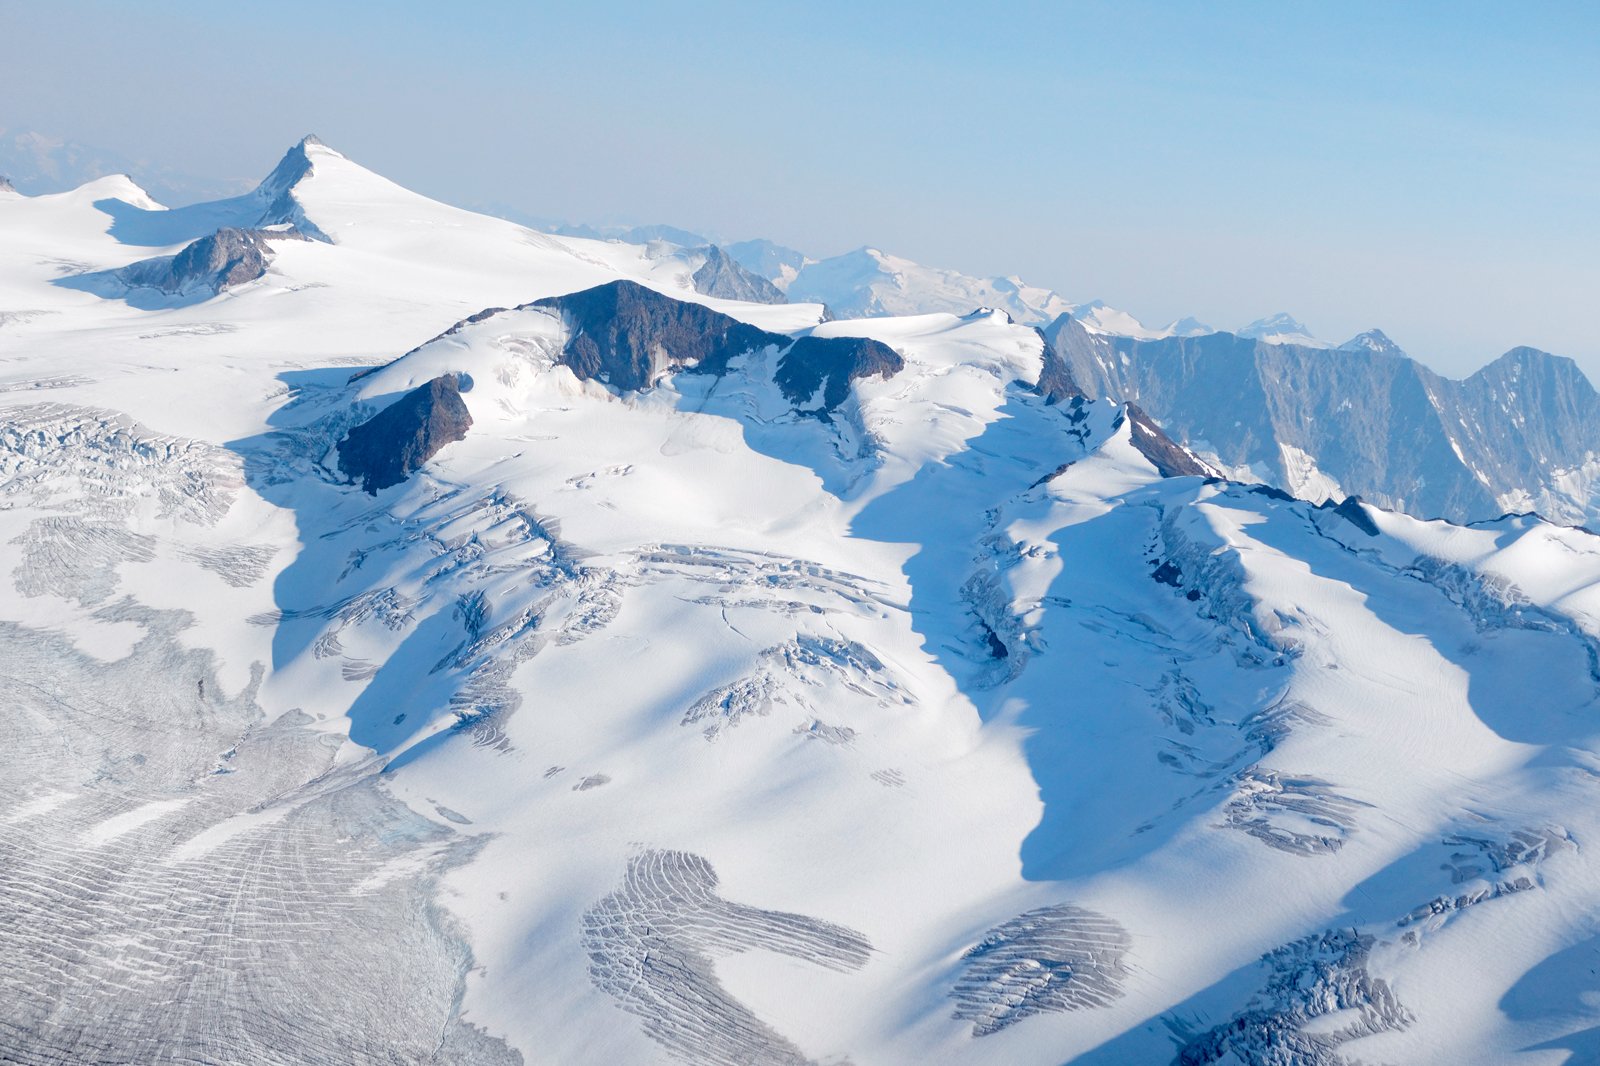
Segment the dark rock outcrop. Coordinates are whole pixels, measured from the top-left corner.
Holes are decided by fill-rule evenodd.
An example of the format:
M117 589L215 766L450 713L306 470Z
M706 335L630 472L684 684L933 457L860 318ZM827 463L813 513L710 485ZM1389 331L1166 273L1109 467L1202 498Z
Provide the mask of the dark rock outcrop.
M1366 512L1358 496L1349 496L1331 509L1369 536L1375 537L1380 534L1380 530Z
M1075 398L1086 398L1077 384L1067 363L1043 331L1035 329L1043 344L1043 363L1040 376L1036 387L1038 392L1046 398L1048 403L1055 404ZM1080 326L1078 332L1086 333Z
M808 411L826 419L848 396L851 382L871 376L891 377L905 366L903 358L889 346L869 338L807 336L797 341L780 359L774 378L784 396L797 405L811 403L821 389L821 407Z
M799 340L752 326L700 304L675 299L633 281L619 280L579 292L518 305L514 311L541 310L559 317L568 335L556 359L582 380L597 380L623 392L645 389L672 372L724 374L732 358L770 346L781 351L774 378L783 394L806 413L826 418L848 396L851 383L867 376L892 376L905 366L901 356L882 342L856 337L806 337ZM490 307L456 323L433 340L444 339L507 310ZM357 372L351 382L383 369L378 367ZM810 408L821 389L821 407Z
M16 188L6 176L0 174L0 192L17 192Z
M1125 405L1126 416L1130 423L1130 438L1133 445L1155 467L1162 477L1196 476L1203 477L1212 476L1213 472L1196 459L1190 452L1178 445L1136 404L1130 402Z
M558 313L570 332L560 358L580 379L598 380L625 392L647 388L666 372L687 368L721 374L731 358L768 345L785 346L790 342L787 336L770 333L698 304L679 301L632 281L620 280L572 294L534 301L523 308L545 308Z
M692 276L692 283L697 292L713 297L759 303L776 304L787 302L784 293L768 280L749 271L715 245L708 245L702 250L705 257L704 263Z
M171 294L205 291L213 295L264 276L270 260L269 240L306 240L305 236L293 230L262 231L224 227L191 243L176 255L140 261L117 272L118 279L129 286L155 289Z
M374 496L379 490L402 482L450 442L462 440L473 421L460 395L457 376L447 374L425 383L350 431L338 446L338 466L348 477L361 482L363 489Z

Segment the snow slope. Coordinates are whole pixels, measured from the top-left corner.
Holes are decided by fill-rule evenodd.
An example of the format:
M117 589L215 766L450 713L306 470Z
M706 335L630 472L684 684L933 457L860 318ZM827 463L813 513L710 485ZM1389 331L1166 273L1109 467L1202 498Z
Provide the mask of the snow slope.
M1002 311L819 321L821 307L710 301L640 246L543 235L427 201L310 142L307 171L269 196L171 215L116 178L51 198L0 194L0 694L11 711L0 759L2 1057L23 1061L1113 1063L1564 1062L1597 1053L1596 803L1600 539L1526 517L1464 527L1211 479L1158 476L1119 405L1042 395L1043 341ZM906 362L892 377L860 379L828 419L800 413L774 381L780 345L623 394L562 363L569 326L528 302L621 278L781 334L878 339ZM168 303L75 287L72 279L161 253L288 192L287 212L328 239L280 244L265 276L206 300ZM370 496L338 474L333 450L350 428L439 375L456 375L473 425L408 481Z
M1108 307L1102 301L1096 300L1071 310L1072 317L1093 333L1147 340L1205 335L1216 331L1191 317L1185 317L1159 329L1152 329L1127 312Z
M1285 312L1279 313L1254 321L1234 331L1237 336L1277 345L1295 345L1311 348L1332 347L1312 336L1305 325Z
M840 318L944 312L963 315L979 307L993 307L1006 311L1014 320L1026 324L1044 323L1073 308L1053 291L1029 285L1015 277L981 279L948 270L931 268L868 246L845 254L804 264L785 288L790 299L824 303Z

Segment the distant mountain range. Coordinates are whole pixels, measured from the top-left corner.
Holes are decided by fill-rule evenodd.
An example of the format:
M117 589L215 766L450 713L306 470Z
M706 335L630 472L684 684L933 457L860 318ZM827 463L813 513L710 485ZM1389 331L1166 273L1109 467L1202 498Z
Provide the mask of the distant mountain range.
M146 191L165 204L185 204L237 195L253 188L254 181L217 179L190 174L159 163L131 159L114 151L29 130L0 130L0 178L6 179L18 191L30 196L73 189L91 180L119 173L133 176Z
M1600 397L1572 360L1527 347L1515 349L1462 381L1445 378L1412 359L1380 330L1371 330L1334 348L1288 313L1272 314L1226 333L1189 317L1156 328L1099 300L1078 303L1014 276L985 278L923 265L870 246L820 260L763 238L723 244L706 235L671 225L607 226L560 224L519 217L558 237L639 246L642 258L681 273L688 287L709 297L761 303L820 303L829 317L843 319L999 310L1019 324L1040 327L1085 395L1133 401L1183 443L1232 476L1264 482L1315 502L1353 494L1414 515L1468 521L1531 510L1569 524L1600 519ZM24 194L65 189L108 173L136 173L157 200L239 194L238 183L208 182L70 141L30 132L0 133L0 170ZM72 282L82 287L116 287L132 280L163 293L215 294L231 278L260 275L267 258L250 250L282 234L247 232L279 216L255 203L256 192L222 201L241 208L208 224L246 227L247 235L228 238L241 252L224 256L214 240L172 265L168 258ZM298 175L280 169L262 188L285 186Z

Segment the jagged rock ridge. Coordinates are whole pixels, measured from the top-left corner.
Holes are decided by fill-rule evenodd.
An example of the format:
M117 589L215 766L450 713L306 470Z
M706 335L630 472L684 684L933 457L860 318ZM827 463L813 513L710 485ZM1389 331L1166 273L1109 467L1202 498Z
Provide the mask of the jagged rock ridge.
M1562 484L1564 475L1593 466L1600 453L1600 396L1571 360L1526 348L1515 349L1462 381L1444 378L1401 353L1387 338L1372 330L1337 350L1261 342L1227 333L1146 341L1092 334L1064 315L1042 331L1075 385L1092 396L1135 401L1178 442L1214 459L1232 475L1266 480L1314 501L1356 493L1378 504L1421 516L1480 521L1510 510L1536 509L1560 521L1581 522L1590 506L1584 489Z
M781 358L775 374L775 381L786 397L797 405L812 403L820 395L821 404L815 411L825 417L838 407L848 396L851 382L872 376L891 377L905 366L903 358L885 343L867 338L806 336L798 340Z
M256 224L258 228L289 225L312 239L331 243L331 239L306 217L304 210L293 194L294 187L313 172L314 167L307 149L313 146L323 147L323 143L314 135L308 135L288 151L280 162L251 195L265 204Z
M770 281L746 269L714 243L703 248L704 262L692 275L692 282L696 291L712 297L758 303L775 304L787 302L784 293Z
M433 457L446 444L463 439L473 420L460 396L459 384L455 375L443 375L418 387L365 422L351 429L337 447L339 467L346 475L361 482L364 490L374 495L380 490L399 483Z
M305 235L294 229L258 230L222 227L213 234L193 241L176 255L140 261L117 272L120 280L129 286L155 289L171 294L203 290L213 294L263 277L271 260L270 240L308 240Z
M787 346L788 337L770 333L698 304L675 300L635 282L620 280L576 293L538 300L521 308L545 308L559 314L570 333L560 358L580 379L599 380L625 392L642 389L654 384L664 373L689 367L706 372L721 373L733 357L768 345Z
M1163 477L1196 476L1212 476L1213 472L1195 458L1190 452L1178 445L1136 404L1129 402L1125 405L1126 416L1130 424L1130 438L1135 448L1151 462Z

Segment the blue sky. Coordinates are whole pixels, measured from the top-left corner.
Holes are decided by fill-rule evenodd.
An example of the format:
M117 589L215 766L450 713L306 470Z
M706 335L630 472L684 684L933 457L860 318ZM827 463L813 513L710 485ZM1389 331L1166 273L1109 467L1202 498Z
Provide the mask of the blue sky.
M520 3L0 3L0 128L34 128L204 175L258 177L305 131L397 181L442 199L578 221L663 221L735 239L761 235L825 256L864 244L976 274L1018 273L1078 301L1098 297L1155 323L1191 313L1222 328L1285 309L1333 342L1375 325L1439 370L1463 374L1517 343L1569 354L1600 376L1600 4L1066 3L993 6L893 3L532 5Z

